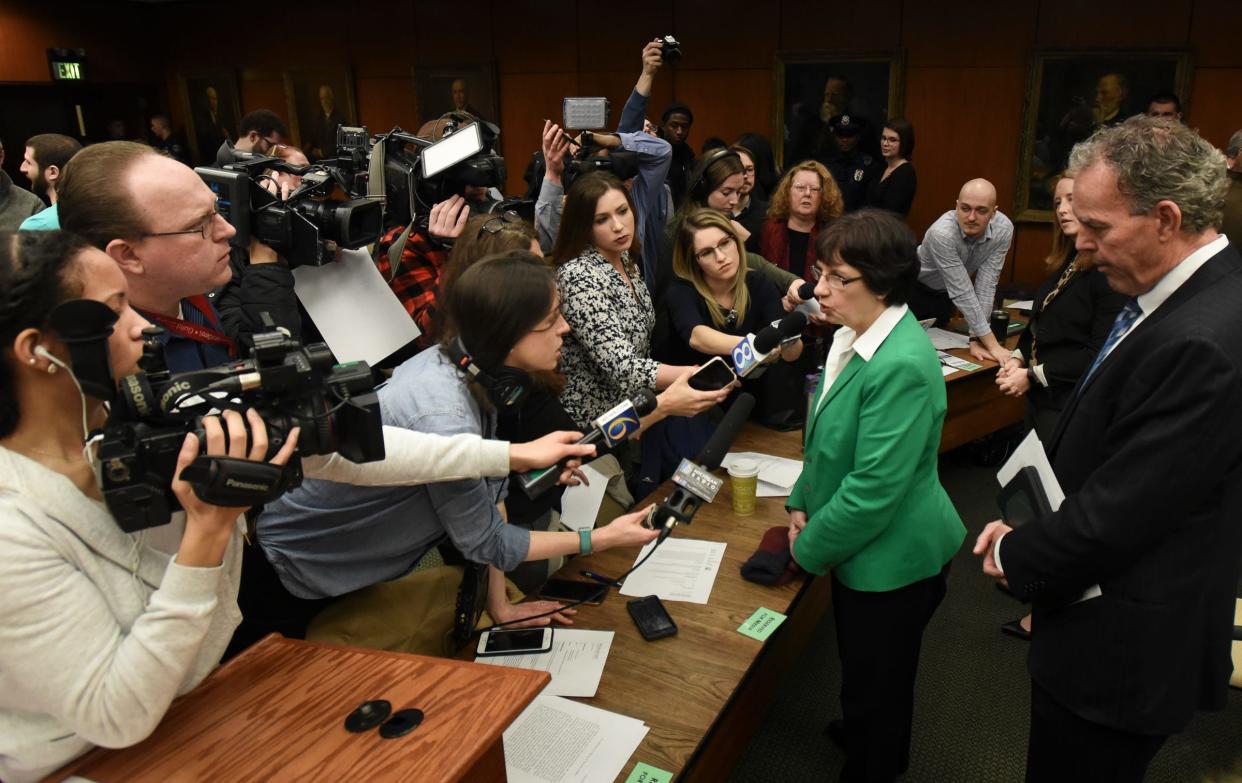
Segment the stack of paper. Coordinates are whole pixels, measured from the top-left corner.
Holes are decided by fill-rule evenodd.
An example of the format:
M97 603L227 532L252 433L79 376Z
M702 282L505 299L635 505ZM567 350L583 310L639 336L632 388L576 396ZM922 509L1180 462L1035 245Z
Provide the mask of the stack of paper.
M555 696L540 694L503 733L507 778L512 783L608 783L616 779L649 730L641 721Z
M613 631L597 631L561 628L554 629L552 648L548 653L478 657L475 663L548 671L553 678L543 692L549 696L592 697L596 694L614 635Z
M788 497L802 471L803 465L802 461L783 458L755 452L729 452L722 463L727 469L737 459L748 459L757 462L759 466L757 497Z
M650 558L626 578L620 590L620 594L639 597L655 595L666 601L680 601L707 604L726 547L725 543L687 539L667 538ZM644 558L659 541L652 541L639 552L636 563Z
M946 350L958 348L967 348L969 345L969 338L965 335L960 334L935 327L926 330L928 335L932 342L934 347L940 350Z

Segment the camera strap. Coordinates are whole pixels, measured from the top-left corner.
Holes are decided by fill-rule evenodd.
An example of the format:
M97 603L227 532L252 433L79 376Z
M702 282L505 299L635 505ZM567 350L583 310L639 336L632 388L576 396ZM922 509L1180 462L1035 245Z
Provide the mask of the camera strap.
M171 333L199 343L222 345L228 349L230 357L238 356L235 342L222 332L223 327L211 304L203 294L182 299L203 315L212 326L197 324L181 319L144 311L143 315L152 320Z

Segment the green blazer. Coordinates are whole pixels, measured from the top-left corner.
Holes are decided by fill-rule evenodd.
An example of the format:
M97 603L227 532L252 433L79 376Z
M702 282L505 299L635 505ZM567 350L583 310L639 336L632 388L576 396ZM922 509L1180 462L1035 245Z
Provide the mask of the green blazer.
M934 347L911 313L904 314L868 362L857 354L847 363L806 428L804 468L791 493L787 507L807 512L809 521L792 548L796 561L809 572L823 575L829 568L849 588L872 592L894 590L938 573L962 544L966 529L938 479L938 450L946 407L945 384Z

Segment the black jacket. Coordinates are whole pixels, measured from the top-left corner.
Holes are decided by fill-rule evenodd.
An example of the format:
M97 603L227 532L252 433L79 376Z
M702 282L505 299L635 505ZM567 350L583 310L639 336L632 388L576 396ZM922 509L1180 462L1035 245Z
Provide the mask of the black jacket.
M1172 734L1186 727L1196 709L1223 708L1231 671L1230 640L1242 542L1242 314L1242 255L1226 246L1128 334L1069 402L1049 449L1053 467L1067 497L1058 511L1016 529L1001 540L1000 559L1011 589L1020 599L1033 601L1033 632L1028 663L1032 678L1058 702L1084 719L1136 734ZM1102 596L1073 603L1085 588L1099 584Z
M282 263L252 265L248 263L248 254L235 248L231 252L232 280L211 296L227 335L236 342L243 353L248 350L255 334L272 331L279 326L287 329L293 338L300 341L316 339L318 334L304 335L303 323L298 301L294 293L294 280L292 270Z
M1027 398L1038 409L1055 410L1063 409L1077 382L1086 371L1106 340L1116 317L1127 297L1112 290L1101 272L1094 268L1076 274L1044 311L1042 304L1073 259L1073 255L1042 283L1035 296L1030 323L1019 339L1018 347L1030 365L1032 341L1035 340L1036 360L1049 384L1047 388L1033 382Z

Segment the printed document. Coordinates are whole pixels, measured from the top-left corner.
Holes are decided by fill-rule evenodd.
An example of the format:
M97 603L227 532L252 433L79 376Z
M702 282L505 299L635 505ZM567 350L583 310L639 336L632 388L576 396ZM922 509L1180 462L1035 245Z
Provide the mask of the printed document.
M726 547L725 543L670 537L664 541L650 558L624 581L620 593L624 595L640 597L654 594L663 600L707 604ZM658 543L654 540L643 548L635 562L641 560Z
M610 783L618 777L649 729L641 721L555 696L540 694L503 733L507 777L510 783Z
M593 697L596 693L614 636L614 632L559 628L554 629L552 648L548 653L477 657L475 663L548 671L552 676L552 680L542 693L547 695L577 697Z

